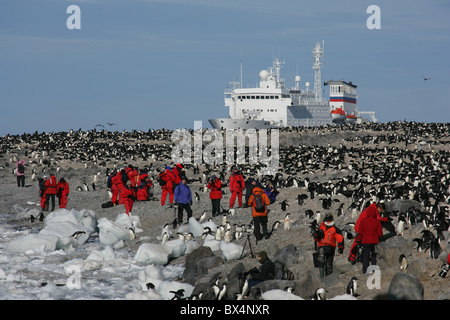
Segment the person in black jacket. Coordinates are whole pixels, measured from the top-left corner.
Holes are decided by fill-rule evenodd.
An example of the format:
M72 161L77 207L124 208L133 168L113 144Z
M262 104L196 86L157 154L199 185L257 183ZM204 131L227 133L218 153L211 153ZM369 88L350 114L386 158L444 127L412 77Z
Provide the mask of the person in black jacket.
M256 254L257 260L262 264L259 270L255 267L247 272L252 276L248 280L248 286L249 290L254 286L264 281L269 280L274 280L276 271L275 269L275 265L268 257L266 251L262 251Z

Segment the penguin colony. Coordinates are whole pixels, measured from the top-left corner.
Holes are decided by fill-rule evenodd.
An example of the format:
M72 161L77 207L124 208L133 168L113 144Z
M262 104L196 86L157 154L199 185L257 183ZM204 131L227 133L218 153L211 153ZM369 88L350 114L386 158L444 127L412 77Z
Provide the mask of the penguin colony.
M255 252L264 249L269 241L277 241L279 247L294 242L297 237L307 238L312 247L312 234L322 221L326 213L333 213L337 224L342 230L346 239L345 257L355 234L353 225L361 211L374 200L381 200L389 204L397 200L408 201L408 206L388 206L387 210L392 220L393 230L384 230L405 238L411 235L411 250L396 257L398 265L397 270L408 273L408 263L416 256L437 259L448 245L450 193L450 124L404 122L393 122L382 124L371 124L306 128L302 127L292 127L280 129L280 170L275 176L261 176L259 165L240 165L240 169L245 178L253 177L264 183L270 180L280 192L276 202L270 206L269 224L270 240L264 240L253 248ZM114 168L118 169L130 163L149 170L151 176L156 177L159 169L172 163L171 152L174 145L170 138L172 131L166 129L142 131L120 132L94 129L85 132L80 131L41 133L3 136L0 141L0 173L13 173L19 156L27 160L28 182L50 172L59 172L61 168L82 165L86 171L85 178L71 189L81 193L105 189L106 175ZM215 225L217 229L205 228L202 239L210 235L212 239L244 244L248 234L252 234L253 228L249 209L228 209L227 181L230 173L230 165L223 164L218 166L185 164L185 168L194 198L194 216L202 223L209 222ZM206 187L207 180L213 173L223 181L222 216L210 218L209 200ZM244 295L245 286L237 292L227 292L227 282L216 279L210 285L213 299L241 299ZM192 233L176 233L178 227L171 217L167 222L161 235L164 241L177 237L186 241L192 240ZM341 292L356 296L356 277L349 276ZM314 291L310 298L323 299L331 294L323 288L310 288ZM187 298L181 292L173 292L175 299ZM155 206L160 204L156 201L148 203ZM203 204L201 211L195 207ZM260 296L261 291L252 297ZM35 218L42 221L44 217ZM288 235L287 240L282 235Z

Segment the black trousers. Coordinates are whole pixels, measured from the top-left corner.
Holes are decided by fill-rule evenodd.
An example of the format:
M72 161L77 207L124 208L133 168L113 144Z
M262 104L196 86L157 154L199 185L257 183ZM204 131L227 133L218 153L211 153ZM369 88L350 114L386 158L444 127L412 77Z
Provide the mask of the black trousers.
M46 211L50 210L49 209L49 203L51 198L52 203L52 207L51 211L54 211L55 207L55 195L53 194L46 194Z
M333 264L335 252L335 248L331 246L321 246L318 250L318 258L319 266L320 278L322 278L329 275L334 272L333 271Z
M268 218L267 216L262 216L260 217L253 217L254 225L254 233L257 240L262 240L264 235L267 239L269 236L267 228ZM261 225L263 233L261 235L260 227Z
M376 261L375 244L363 244L362 247L362 255L363 273L366 273L367 269L370 261L371 265L376 265Z
M177 205L178 207L178 223L182 223L183 219L183 210L186 210L187 214L187 216L188 220L191 216L192 218L192 210L189 203L185 204L178 203Z
M220 199L211 199L212 211L212 216L215 217L215 216L220 214L221 212L220 203Z
M24 187L25 185L25 175L21 175L19 176L18 174L17 179L17 186L20 187Z

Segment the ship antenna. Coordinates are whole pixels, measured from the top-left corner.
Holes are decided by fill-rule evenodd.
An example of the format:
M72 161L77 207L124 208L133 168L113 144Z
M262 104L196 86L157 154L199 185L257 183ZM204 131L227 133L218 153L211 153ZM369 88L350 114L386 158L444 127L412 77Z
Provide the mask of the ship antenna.
M242 54L242 50L241 48L241 53L240 68L240 87L242 90L242 84L243 78L242 80L243 74L243 69Z

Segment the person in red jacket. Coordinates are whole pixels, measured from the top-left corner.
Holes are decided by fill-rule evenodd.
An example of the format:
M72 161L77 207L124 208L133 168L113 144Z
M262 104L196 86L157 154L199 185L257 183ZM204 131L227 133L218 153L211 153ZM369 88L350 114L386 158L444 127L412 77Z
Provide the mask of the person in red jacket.
M111 190L112 194L111 201L113 204L113 205L117 205L118 201L119 190L123 187L122 175L122 171L118 171L111 180Z
M318 231L315 232L314 239L317 243L318 249L318 254L317 259L319 263L319 268L320 278L330 275L333 271L333 262L337 243L339 253L342 254L344 249L344 239L339 229L335 227L335 223L332 214L327 214Z
M210 193L209 198L211 199L212 211L212 216L215 217L215 216L220 214L221 210L220 209L220 200L222 197L222 192L221 190L222 184L221 180L214 175L212 175L211 179L208 184L206 188L210 189Z
M232 192L230 200L229 208L233 208L233 207L235 203L236 197L238 197L238 201L239 207L242 207L242 192L245 187L245 182L243 177L238 170L235 166L229 180L230 192Z
M166 167L165 171L159 174L159 177L163 183L162 188L161 205L164 206L167 195L168 192L169 194L169 201L171 206L173 204L174 196L174 191L175 177L173 173L172 172L170 167Z
M375 203L375 202L362 211L357 220L354 228L358 235L356 236L350 251L348 259L353 265L354 263L355 265L358 251L358 247L361 242L361 238L359 235L359 227L362 220L368 216L368 214L372 215L375 214L377 220L378 220L382 223L389 221L387 217L382 217L381 215L385 209L385 203Z
M177 163L175 167L172 170L173 173L175 177L175 180L174 185L177 186L181 181L181 177L183 177L185 175L183 171L183 165L179 163Z
M46 182L48 178L47 176L43 176L43 178L40 178L39 181L39 188L40 202L41 210L44 211L46 210L47 206L47 204L45 192L45 182Z
M131 185L133 188L138 186L139 173L137 169L132 166L131 164L125 169L129 180L131 181Z
M46 209L48 212L50 199L52 200L52 210L50 211L54 211L55 207L55 197L57 193L57 188L58 182L55 176L55 175L52 174L49 179L45 182L45 186L46 204Z
M69 191L69 184L66 182L64 178L61 178L57 186L57 194L59 201L59 207L62 208L66 208L67 206L68 197Z
M368 210L366 217L361 220L359 224L358 231L361 238L362 249L362 253L363 273L366 273L370 261L372 265L376 265L376 259L375 246L379 243L379 239L383 234L381 222L378 219L376 210Z
M150 197L149 190L152 186L152 182L147 175L147 176L142 179L136 193L137 201L149 201L149 195Z
M120 205L124 204L125 206L126 212L128 216L132 210L134 202L136 198L132 184L130 180L128 180L124 186L120 189L119 201L119 205Z

